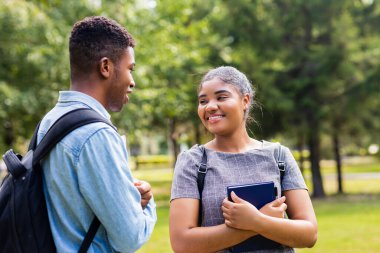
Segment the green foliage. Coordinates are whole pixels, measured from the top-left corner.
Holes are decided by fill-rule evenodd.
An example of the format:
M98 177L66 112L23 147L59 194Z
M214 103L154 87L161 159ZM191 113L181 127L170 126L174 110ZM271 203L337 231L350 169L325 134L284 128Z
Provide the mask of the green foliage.
M141 136L154 127L154 134L164 135L175 142L186 142L188 146L207 138L196 113L197 101L197 87L202 76L209 68L227 64L239 67L253 82L257 91L257 106L252 115L260 123L249 126L254 136L260 140L279 136L292 147L307 148L307 136L315 134L322 138L323 155L332 155L331 143L325 140L334 133L339 133L342 147L366 148L370 143L380 143L379 94L380 52L378 48L380 41L379 24L380 20L379 3L364 1L329 1L317 0L309 1L291 0L279 1L249 0L203 1L199 0L179 1L159 0L130 1L46 0L4 0L0 5L0 152L15 144L21 152L40 118L54 105L59 91L69 88L68 38L74 22L90 15L104 15L114 19L123 25L133 34L137 41L136 52L135 92L130 97L130 103L123 112L112 116L121 133L126 134L130 145L137 144Z

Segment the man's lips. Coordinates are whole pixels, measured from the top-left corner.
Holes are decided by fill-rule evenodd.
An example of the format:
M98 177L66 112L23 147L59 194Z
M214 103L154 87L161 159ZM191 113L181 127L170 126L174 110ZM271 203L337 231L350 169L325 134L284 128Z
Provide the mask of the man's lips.
M124 100L124 104L128 103L129 101L128 92L126 95L125 93Z
M128 103L129 101L129 96L127 96L133 92L129 90L127 90L126 94L125 92L124 100L124 104Z

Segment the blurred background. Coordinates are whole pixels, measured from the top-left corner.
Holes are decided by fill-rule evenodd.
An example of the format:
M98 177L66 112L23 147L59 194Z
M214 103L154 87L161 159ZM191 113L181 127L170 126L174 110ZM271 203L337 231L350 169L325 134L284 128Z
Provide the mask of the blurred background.
M380 2L375 0L342 0L338 1L316 0L214 0L159 1L151 0L130 1L114 0L42 0L38 1L2 0L0 4L0 153L11 148L23 154L37 123L56 102L58 91L68 89L70 84L68 40L73 23L87 16L100 15L112 18L127 28L137 41L136 53L135 91L130 97L130 102L121 113L113 114L112 118L120 133L126 136L131 168L135 177L148 180L152 184L158 205L159 220L151 240L138 252L171 252L168 234L168 215L171 179L176 155L197 143L207 142L212 136L208 135L197 116L197 87L202 76L211 68L230 64L245 73L256 89L256 106L252 112L255 122L249 126L250 134L258 140L278 141L291 148L308 185L319 222L319 239L314 249L303 249L298 252L377 252L380 245L380 151ZM0 180L7 172L0 161Z

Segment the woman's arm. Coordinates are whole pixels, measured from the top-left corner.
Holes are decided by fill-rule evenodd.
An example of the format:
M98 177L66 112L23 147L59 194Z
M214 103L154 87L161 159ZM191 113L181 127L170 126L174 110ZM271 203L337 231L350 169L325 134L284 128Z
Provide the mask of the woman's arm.
M197 221L198 223L199 199L183 198L171 200L170 213L170 221L169 225L170 229L170 238L173 251L177 253L190 252L215 252L235 245L257 234L256 232L245 230L241 230L229 227L224 224L210 227L198 227Z
M287 213L290 219L285 219L268 216L259 211L252 205L232 194L232 197L235 203L231 203L223 204L223 210L227 225L234 228L253 230L266 237L287 246L298 248L315 246L314 245L317 239L317 222L310 198L306 190L301 189L299 190L290 190L285 192L287 208Z

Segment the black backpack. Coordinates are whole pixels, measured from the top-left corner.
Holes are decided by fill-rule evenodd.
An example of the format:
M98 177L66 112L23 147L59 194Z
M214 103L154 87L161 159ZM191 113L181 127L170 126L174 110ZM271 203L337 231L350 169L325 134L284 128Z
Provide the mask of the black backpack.
M42 174L40 162L50 151L54 146L68 134L75 129L87 124L98 122L103 122L115 128L111 123L102 117L92 109L85 108L81 108L69 112L64 115L55 122L37 146L37 139L38 125L31 140L27 154L23 157L10 150L3 155L3 159L9 173L3 181L0 188L0 252L9 253L47 253L56 252L56 250L50 228L42 184ZM100 223L96 216L95 216L85 237L78 252L83 253L87 251L95 235Z

